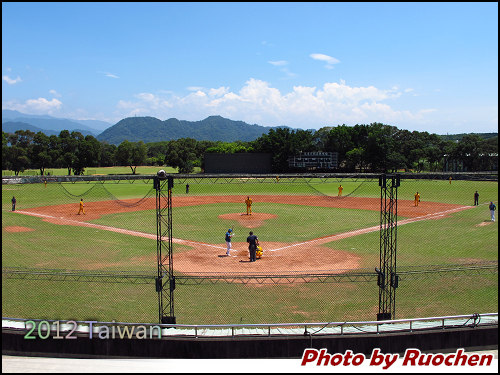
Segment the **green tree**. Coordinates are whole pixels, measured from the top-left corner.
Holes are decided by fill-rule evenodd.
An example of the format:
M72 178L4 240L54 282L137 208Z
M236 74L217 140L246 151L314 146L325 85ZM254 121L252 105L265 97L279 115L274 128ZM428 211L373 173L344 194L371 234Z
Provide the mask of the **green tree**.
M347 151L345 158L345 163L346 167L350 170L355 171L357 166L362 172L366 167L365 163L366 159L365 152L363 148L361 147L356 147L349 151Z
M108 142L104 141L101 142L100 157L98 166L101 167L110 167L115 165L116 163L116 154L117 146L113 144L109 144Z
M48 155L51 159L51 167L56 168L61 168L62 166L63 161L60 144L60 140L57 135L52 135L50 136L49 137L49 146Z
M490 138L484 141L481 149L480 162L480 167L482 171L498 170L498 136L496 137Z
M72 131L70 136L73 140L74 150L74 156L72 166L72 168L74 175L80 175L84 174L85 169L87 165L86 156L86 149L87 147L84 136L79 132Z
M395 135L398 128L380 123L372 123L370 125L365 152L366 162L369 162L372 171L382 170L387 173L388 169L392 169L396 166L389 164L389 155L393 155L397 158L397 150L395 140Z
M146 143L146 145L148 149L148 155L147 153L148 158L154 158L163 160L165 157L168 147L168 141L161 141L159 142L150 142Z
M317 150L319 151L330 152L330 150L327 150L328 146L327 144L331 131L335 127L323 127L314 132L314 142ZM334 152L339 152L335 150Z
M99 166L100 157L101 151L101 144L96 138L91 135L86 135L84 142L84 151L85 161L86 167L95 167Z
M52 158L49 154L50 149L49 147L50 141L49 137L44 134L44 133L40 131L33 137L33 154L34 158L33 163L34 167L40 169L40 175L45 175L45 169L50 166L52 162Z
M476 134L468 134L463 136L461 141L458 144L456 152L459 159L464 162L464 167L470 172L479 170L480 164L480 155L483 148L483 140Z
M443 161L444 164L443 167L447 167L447 164L451 163L457 158L457 154L456 150L457 148L457 144L456 142L452 140L441 142L440 147L444 156Z
M196 145L195 152L197 158L193 163L194 166L202 168L204 171L205 167L205 158L204 160L205 153L209 153L208 152L209 147L210 148L221 142L202 140L204 141L197 141ZM251 152L252 148L248 146L248 142L243 142L239 141L235 143L237 143L241 142L241 143L246 145L248 151Z
M2 170L6 170L10 169L9 152L10 152L8 144L9 143L7 135L8 134L3 131L2 132Z
M132 174L135 174L137 166L145 164L147 156L148 151L146 146L143 141L135 142L129 142L128 140L124 140L118 147L116 153L116 158L118 162L122 165L126 165L131 168Z
M268 134L263 134L260 138L250 143L256 152L271 153L272 155L271 166L273 173L281 173L289 171L289 157L300 153L314 151L313 134L311 130L292 130L289 128L277 128L276 130L270 129Z
M179 173L185 174L192 173L194 170L195 163L197 159L196 151L196 147L197 141L191 138L180 138L182 139L169 141L168 149L165 158L165 164L170 167L177 168Z
M241 142L221 142L211 147L207 148L205 152L208 153L244 153L248 152L249 148L254 149L248 146L247 146Z
M10 168L14 171L16 176L18 176L20 172L24 172L28 168L29 164L29 159L27 156L27 151L23 148L19 146L15 145L10 147L9 154Z
M74 136L72 136L68 130L62 130L59 135L59 141L60 153L61 157L57 160L60 160L62 167L68 169L68 175L71 175L71 171L75 163L79 163L78 162L76 154L77 146L77 140Z
M355 145L352 139L354 128L343 125L332 128L322 128L325 129L330 129L328 133L325 134L326 140L319 142L324 145L319 150L327 152L338 152L338 167L345 169L350 166L353 167L352 158L350 159L347 155L348 152L352 150L357 146L361 147L364 145Z
M435 172L439 164L443 157L440 147L440 145L442 142L441 138L435 134L430 134L427 132L423 132L426 140L425 150L424 148L425 154L425 158L429 165L429 170Z

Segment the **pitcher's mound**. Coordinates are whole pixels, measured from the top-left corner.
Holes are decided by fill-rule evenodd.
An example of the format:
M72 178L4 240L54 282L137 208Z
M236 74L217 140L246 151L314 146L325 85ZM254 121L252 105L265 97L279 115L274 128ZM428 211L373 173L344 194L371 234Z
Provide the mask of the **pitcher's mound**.
M222 219L229 220L236 220L241 225L248 228L255 228L261 226L265 220L277 218L279 216L274 214L260 213L252 213L250 216L245 213L232 213L230 214L219 215L218 217Z

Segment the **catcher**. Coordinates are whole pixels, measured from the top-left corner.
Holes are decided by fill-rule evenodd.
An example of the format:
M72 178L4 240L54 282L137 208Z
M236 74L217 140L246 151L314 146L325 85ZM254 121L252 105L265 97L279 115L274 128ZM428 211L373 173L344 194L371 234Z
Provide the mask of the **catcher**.
M261 259L263 252L262 248L260 245L256 247L256 257L257 259Z

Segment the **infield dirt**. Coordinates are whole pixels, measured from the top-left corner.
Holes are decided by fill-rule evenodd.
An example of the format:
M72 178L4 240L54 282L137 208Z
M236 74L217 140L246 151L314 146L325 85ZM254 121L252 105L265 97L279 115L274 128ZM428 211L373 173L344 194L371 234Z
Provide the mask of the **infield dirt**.
M322 244L350 236L373 231L373 227L368 229L313 240L302 243L283 243L271 242L261 239L261 245L265 251L263 257L256 262L250 263L248 257L247 242L239 240L234 241L230 258L226 256L226 243L209 244L176 239L173 242L193 247L192 249L175 254L173 264L176 271L188 274L227 273L253 273L270 274L323 272L334 270L338 272L359 268L360 257L355 254L321 246ZM96 226L89 222L107 214L156 209L156 198L150 198L143 201L140 205L127 207L123 204L136 203L136 199L124 200L120 204L116 201L85 202L85 215L77 215L79 206L77 201L72 204L39 207L16 211L21 214L33 214L43 217L44 221L60 225ZM309 196L252 195L253 202L264 202L301 205L323 207L332 207L365 210L380 211L380 198ZM415 208L413 200L398 200L398 216L413 218L442 213L442 215L428 217L432 219L445 217L449 211L470 208L467 206L423 201ZM242 203L242 210L247 208L244 203L246 195L236 196L180 196L172 199L172 207L177 207L221 203ZM257 228L256 232L258 236L258 227L268 220L273 220L277 215L259 212L254 204L253 214L239 213L230 213L218 216L228 221L228 226L233 219L247 228ZM118 228L107 227L102 229L155 239L157 235L143 234ZM156 262L156 253L153 249L151 257L148 261L154 266Z

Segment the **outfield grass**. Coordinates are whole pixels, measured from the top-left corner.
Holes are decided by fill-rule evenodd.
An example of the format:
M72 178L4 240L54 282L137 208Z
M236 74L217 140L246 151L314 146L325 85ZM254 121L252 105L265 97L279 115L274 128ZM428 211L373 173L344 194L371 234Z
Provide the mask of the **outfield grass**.
M483 205L451 214L447 217L436 220L426 220L398 226L397 233L397 266L420 266L440 264L471 263L481 261L487 261L498 260L498 227L497 222L490 222L487 207ZM360 267L365 268L376 267L379 263L380 236L378 232L372 232L328 243L323 246L331 248L355 253L362 258Z
M119 199L140 199L152 192L153 187L152 180L136 180L134 181L119 181L68 183L49 183L42 189L43 184L13 185L2 185L2 208L7 210L10 206L10 200L15 194L19 206L32 207L68 203L77 201L82 197L89 201L97 201L111 199L108 193ZM320 195L337 196L339 183L330 181L325 183L314 179L309 183L297 182L288 184L271 182L227 183L224 179L220 179L218 183L213 183L208 179L196 179L182 180L174 179L173 197L186 195L185 188L186 183L190 184L190 195L198 196L205 195L256 195L260 194L283 195ZM459 180L455 181L450 185L447 181L425 180L403 180L398 190L398 199L413 200L414 194L418 191L421 197L421 201L439 202L466 205L473 205L473 195L477 189L480 195L479 203L488 203L492 200L498 202L498 181L469 181ZM365 182L345 179L341 183L344 188L343 196L365 197L380 198L380 188L377 181ZM102 187L106 189L96 189L95 185Z
M258 211L277 215L277 218L269 219L257 228L260 237L279 242L300 242L357 229L379 225L379 212L375 211L355 210L349 209L305 206L301 205L264 203L258 203ZM173 237L214 244L225 242L223 235L227 229L232 227L236 235L235 240L240 236L243 242L248 234L249 229L241 225L235 220L218 219L218 215L242 212L242 205L235 203L218 203L201 206L173 207L172 214L175 219L173 223ZM157 228L151 225L151 220L155 215L155 210L138 211L140 212L103 215L100 219L91 221L97 224L106 225L155 234Z
M39 218L9 212L11 195L16 195L19 209L76 202L82 197L88 202L110 199L110 194L118 199L139 199L152 194L152 184L141 181L111 183L83 183L2 185L2 262L4 266L88 270L126 270L156 273L156 241L92 228L56 225L44 222ZM376 285L361 283L262 285L225 285L180 286L175 290L177 322L182 323L246 323L375 319L378 306L378 290ZM457 212L438 220L427 220L399 226L397 234L397 264L402 267L498 260L498 222L490 222L487 202L498 199L498 182L459 181L403 180L398 191L398 199L411 199L418 190L422 200L468 205L472 205L475 189L480 193L480 206ZM142 322L155 322L157 318L157 296L152 285L3 280L3 316L60 319L124 320ZM498 300L498 282L496 274L474 277L449 277L402 282L398 290L397 318L474 313L481 306L481 312L496 312ZM279 215L258 228L259 237L278 242L297 242L379 224L380 212L256 202L259 211ZM278 182L231 184L202 182L192 179L189 195L307 195L322 194L336 196L339 183L344 187L343 195L380 198L380 188L377 181L344 180L340 182L322 183L319 179L310 182L286 184ZM243 212L244 204L227 203L173 208L173 237L217 244L223 242L223 233L233 225L235 233L246 236L248 229L235 222L216 218L222 214ZM321 245L328 248L349 252L361 257L361 269L372 269L379 264L379 231ZM156 234L156 210L116 214L104 215L94 223ZM185 181L176 182L172 196L185 196ZM4 229L9 226L24 226L35 231L11 233ZM174 244L174 253L191 248Z
M2 265L11 267L87 270L122 270L156 272L156 241L139 237L107 231L75 226L62 226L44 222L36 217L8 212L2 212ZM11 233L3 229L10 226L19 226L33 229L33 231ZM174 244L174 252L188 250L186 246Z

